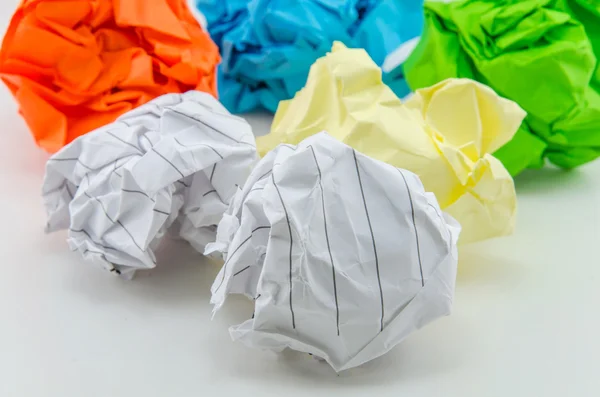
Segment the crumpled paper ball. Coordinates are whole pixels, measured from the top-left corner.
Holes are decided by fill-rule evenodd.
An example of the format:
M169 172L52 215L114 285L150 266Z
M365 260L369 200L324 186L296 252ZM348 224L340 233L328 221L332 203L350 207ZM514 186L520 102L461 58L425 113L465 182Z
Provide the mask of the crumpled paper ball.
M216 67L220 59L218 48L193 17L185 0L158 0L150 2L141 0L23 0L13 17L3 41L0 53L0 76L18 101L20 110L38 145L52 154L79 136L116 120L118 116L163 94L181 92L193 89L216 94Z
M595 159L600 155L600 71L597 57L600 53L600 5L597 1L571 0L509 0L500 2L492 0L462 0L448 3L426 2L426 28L420 42L403 66L409 85L414 89L428 86L448 78L457 77L473 78L488 85L501 95L516 102L527 111L528 115L515 137L495 154L514 176L525 169L542 167L546 158L552 163L562 168L573 168Z
M245 120L229 114L216 99L206 93L191 91L184 94L167 94L123 115L115 122L78 138L49 159L43 186L43 197L48 215L47 232L68 228L68 243L71 249L80 253L85 258L125 277L131 277L136 269L153 268L156 264L154 251L168 230L188 241L201 253L207 243L215 240L216 227L238 187L242 186L258 159L252 130Z
M196 0L197 8L205 15L211 36L220 48L223 61L219 70L219 93L221 102L232 112L239 113L262 107L274 113L279 101L291 98L305 84L309 69L313 62L329 50L334 40L339 40L350 46L365 48L378 64L382 64L388 54L405 42L420 35L423 24L423 0L310 0L300 1L278 0ZM389 74L389 82L400 96L407 95L409 89L401 73Z
M427 191L434 192L441 207L462 224L461 244L513 233L516 212L516 194L513 180L501 163L490 154L511 139L526 114L514 102L501 98L488 87L468 79L447 80L428 89L420 90L403 104L381 80L381 71L364 50L347 48L336 42L331 53L317 61L311 69L307 84L292 100L281 103L275 116L270 134L257 139L258 152L263 155L281 143L295 144L313 134L326 130L334 137L369 156L415 173L420 177Z
M253 171L243 189L237 193L218 227L217 241L207 246L207 254L222 252L226 260L212 287L212 301L218 311L228 294L244 294L255 301L253 318L229 329L233 338L253 347L278 351L288 348L308 353L325 360L337 371L355 367L386 353L411 333L438 318L450 313L454 292L457 262L457 239L461 228L454 219L442 213L433 194L426 192L416 175L368 157L324 133L309 137L297 146L281 145L265 156Z

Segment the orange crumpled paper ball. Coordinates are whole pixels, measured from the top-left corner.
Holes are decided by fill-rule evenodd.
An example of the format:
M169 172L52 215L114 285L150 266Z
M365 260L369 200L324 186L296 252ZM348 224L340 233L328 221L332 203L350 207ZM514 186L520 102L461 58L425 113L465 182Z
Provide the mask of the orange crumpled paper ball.
M11 21L0 51L0 76L12 92L20 106L20 111L31 130L38 145L52 154L79 136L114 121L118 116L163 94L183 92L193 89L208 92L216 97L216 67L220 60L218 49L191 13L185 0L23 0Z

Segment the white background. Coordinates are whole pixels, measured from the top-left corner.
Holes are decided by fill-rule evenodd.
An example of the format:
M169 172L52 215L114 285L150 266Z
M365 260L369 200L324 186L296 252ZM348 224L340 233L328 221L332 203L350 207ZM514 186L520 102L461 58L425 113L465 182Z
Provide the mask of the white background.
M5 397L148 397L225 396L243 394L250 396L430 396L485 397L506 396L583 397L600 395L600 161L569 173L550 169L526 173L516 180L520 203L516 235L462 248L453 315L440 320L415 333L386 356L337 376L327 365L290 351L281 355L251 350L230 340L226 327L243 321L252 314L252 305L244 299L231 299L215 319L210 321L209 288L218 269L184 244L170 243L159 250L159 268L141 273L129 283L86 263L67 249L64 232L44 235L45 215L39 193L47 155L36 148L8 92L3 86L0 90L1 139L0 156L0 396ZM18 1L0 1L0 24L3 32ZM252 117L257 135L267 132L269 117Z

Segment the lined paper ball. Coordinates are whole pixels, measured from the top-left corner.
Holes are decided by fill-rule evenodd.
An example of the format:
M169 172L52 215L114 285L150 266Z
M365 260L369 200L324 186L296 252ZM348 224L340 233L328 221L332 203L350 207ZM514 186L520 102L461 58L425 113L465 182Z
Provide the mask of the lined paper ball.
M47 164L43 192L48 218L47 232L68 228L68 242L71 249L79 252L86 258L112 271L129 276L137 269L153 268L156 264L154 251L168 230L188 241L199 251L203 251L206 243L214 241L217 226L239 186L243 185L257 159L255 143L251 128L245 120L229 114L215 98L205 93L191 91L185 94L171 94L160 97L122 116L115 122L79 138L50 158Z
M218 229L216 242L207 246L206 254L223 253L225 262L212 287L212 301L216 312L223 304L228 294L244 294L255 301L255 310L251 319L230 328L232 337L254 347L279 351L287 347L325 359L337 371L354 367L384 354L413 331L450 312L453 297L457 262L456 244L460 228L456 221L441 211L433 194L425 192L417 175L368 157L324 133L319 133L296 145L281 145L267 154L253 171L243 189L236 194Z

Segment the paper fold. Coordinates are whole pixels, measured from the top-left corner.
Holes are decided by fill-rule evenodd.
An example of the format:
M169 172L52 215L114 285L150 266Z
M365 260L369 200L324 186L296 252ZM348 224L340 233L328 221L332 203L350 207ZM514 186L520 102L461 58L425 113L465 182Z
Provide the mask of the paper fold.
M512 178L499 161L490 154L512 138L525 116L525 112L513 102L502 98L488 87L468 79L451 79L418 91L404 103L382 81L380 70L363 50L349 49L340 43L335 43L331 53L317 61L311 69L306 86L292 100L281 103L275 116L270 134L257 139L259 153L263 155L281 143L295 144L324 129L334 137L369 156L415 173L419 176L427 190L435 194L441 207L459 221L463 228L460 242L465 243L511 234L513 230L516 211L516 195Z
M493 153L513 176L528 168L541 168L547 160L561 168L574 168L591 161L600 156L600 42L600 2L589 0L509 0L505 1L485 0L459 0L450 2L429 1L425 3L425 28L419 43L403 65L396 67L397 71L404 73L412 89L427 87L449 78L472 78L490 86L501 95L518 103L529 114L512 140Z
M262 107L274 113L279 101L289 99L304 86L311 65L328 51L334 41L338 40L351 47L365 48L378 64L383 64L387 56L396 51L398 47L420 35L423 24L423 0L347 0L343 1L313 0L296 1L248 0L196 0L197 8L204 14L211 37L219 46L223 59L219 72L219 92L222 103L232 112L241 113ZM406 95L409 91L402 72L395 71L386 75L386 82L401 96Z
M76 140L48 160L43 187L43 195L48 217L47 232L68 228L68 245L85 257L109 270L131 277L136 269L153 268L156 264L154 250L168 230L190 242L197 250L203 251L206 243L214 241L217 225L239 186L243 185L257 159L255 144L251 128L243 119L231 115L209 94L191 91L184 94L171 94L160 97L120 117L117 121Z
M253 318L229 329L233 338L253 347L278 351L289 348L312 354L324 359L337 371L354 367L384 354L412 332L439 317L449 313L453 297L457 260L456 244L460 230L459 223L441 211L433 194L426 192L416 175L368 157L322 132L308 138L297 146L281 144L262 159L252 173L243 189L238 191L218 228L217 241L207 246L206 253L222 252L225 262L211 289L215 312L220 309L229 294L244 294L255 301Z
M163 94L182 92L194 89L216 94L216 67L220 60L218 49L192 15L185 0L157 0L153 1L127 0L65 0L61 1L35 0L23 0L12 18L0 50L0 76L17 100L20 110L37 144L47 151L53 153L80 136L114 121L122 114Z

